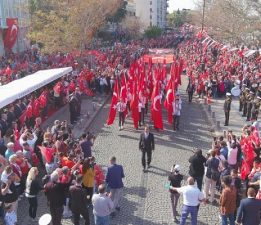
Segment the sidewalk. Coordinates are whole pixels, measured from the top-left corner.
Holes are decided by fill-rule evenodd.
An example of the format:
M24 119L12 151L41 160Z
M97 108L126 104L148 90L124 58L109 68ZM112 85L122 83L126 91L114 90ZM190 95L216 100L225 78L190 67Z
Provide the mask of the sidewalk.
M225 99L212 99L212 103L209 105L205 104L205 99L196 100L198 101L203 105L203 109L204 109L212 126L212 128L213 136L217 136L222 135L224 130L231 130L239 137L242 133L242 129L244 125L251 124L251 122L250 121L246 121L246 117L242 117L242 113L238 111L239 107L239 100L237 97L233 97L231 105L230 118L229 122L229 126L224 126L225 117L223 107ZM260 121L260 114L258 120Z
M81 117L73 129L73 133L75 137L78 137L89 128L95 118L102 109L104 105L110 98L110 96L99 95L94 97L83 97L82 102L82 113ZM37 221L33 222L29 217L28 212L28 206L29 208L28 200L24 197L19 201L17 214L18 224L21 225L38 225L39 216L49 212L49 208L47 205L46 196L41 192L38 197ZM45 129L49 126L51 127L54 121L58 119L59 120L69 120L69 108L67 104L55 113L43 123L43 129ZM63 219L62 222L63 225L72 225L71 219Z
M87 97L87 96L82 98L81 113L80 119L77 122L74 126L72 132L75 138L79 137L82 133L86 131L98 113L99 112L110 97L108 94L108 96L100 95L96 95L98 96L91 97ZM59 120L61 121L65 120L70 121L69 110L69 105L67 104L64 106L59 110L55 113L42 124L43 129L45 130L48 126L51 127L54 123L55 120Z

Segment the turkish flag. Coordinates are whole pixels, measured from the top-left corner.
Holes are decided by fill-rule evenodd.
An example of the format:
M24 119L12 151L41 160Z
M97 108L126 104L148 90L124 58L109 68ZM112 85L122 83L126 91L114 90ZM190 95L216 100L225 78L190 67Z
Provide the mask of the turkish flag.
M11 50L15 44L17 39L18 33L18 18L6 18L6 22L8 27L4 38L4 45L7 49Z
M134 126L137 130L138 126L139 118L139 109L138 105L139 103L137 91L137 82L135 82L133 86L132 100L131 101L130 105L132 113L132 117L134 125Z
M40 104L38 99L35 99L33 103L33 116L36 118L41 114L39 113L40 111Z
M113 95L112 98L110 110L109 115L107 121L107 125L109 125L113 124L113 123L115 119L117 110L116 106L118 102L118 79L116 78L115 82Z
M26 118L28 119L32 118L33 114L33 102L31 101L27 107L26 110Z
M120 98L123 99L124 103L127 103L127 89L126 78L124 74L121 74L121 87L120 94Z
M172 117L173 109L173 104L172 104L174 100L174 94L173 81L174 80L170 79L166 88L166 97L164 102L164 106L167 110L168 114L168 121L171 125L173 121L173 115Z
M160 85L159 81L157 81L154 87L154 88L151 99L152 102L151 107L151 117L154 123L154 127L159 129L163 129L162 113L161 104L161 98L159 86Z
M40 107L43 108L47 105L47 98L45 90L44 92L41 92L43 93L39 96L38 100L39 100Z
M42 146L38 146L38 147L40 150L42 155L47 163L51 163L53 158L54 153L55 153L54 149Z

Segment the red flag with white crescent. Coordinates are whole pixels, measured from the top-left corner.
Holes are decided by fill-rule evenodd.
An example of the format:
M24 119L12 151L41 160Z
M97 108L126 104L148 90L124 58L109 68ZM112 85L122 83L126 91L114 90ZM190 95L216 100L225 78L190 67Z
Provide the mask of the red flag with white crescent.
M6 31L6 33L4 37L4 44L5 48L9 49L10 51L13 48L17 40L18 34L18 28L19 30L18 23L18 18L6 18L6 23L8 27Z
M139 117L139 108L138 104L139 104L138 98L137 87L137 81L135 81L133 87L132 99L130 105L132 113L132 117L134 125L134 126L137 130L138 127Z
M118 102L118 80L117 77L114 85L114 89L111 103L109 115L107 121L107 125L109 125L113 124L113 123L115 119L117 110L117 106L116 106Z
M155 84L151 99L152 103L151 104L151 116L152 120L154 123L154 127L159 129L163 129L162 113L161 102L161 98L159 86L159 82L158 80Z

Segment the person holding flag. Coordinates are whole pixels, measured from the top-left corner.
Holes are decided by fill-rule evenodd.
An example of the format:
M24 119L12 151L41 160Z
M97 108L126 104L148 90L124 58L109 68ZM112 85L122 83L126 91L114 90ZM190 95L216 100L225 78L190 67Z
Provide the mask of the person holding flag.
M139 126L141 126L141 121L144 126L145 123L145 112L146 102L146 98L143 93L144 92L140 92L139 101Z
M175 130L179 130L179 124L181 112L182 106L182 101L180 99L179 95L176 95L175 99L174 100L172 105L173 105L173 128L174 132Z
M126 107L126 103L125 103L123 98L120 98L120 101L117 103L116 108L117 106L117 110L119 113L119 130L122 130L124 128L125 116Z

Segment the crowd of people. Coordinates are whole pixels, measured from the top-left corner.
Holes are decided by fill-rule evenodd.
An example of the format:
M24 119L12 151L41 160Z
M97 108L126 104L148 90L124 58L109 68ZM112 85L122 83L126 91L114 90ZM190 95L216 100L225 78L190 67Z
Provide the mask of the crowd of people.
M17 209L20 199L27 197L29 208L29 216L32 220L32 224L36 222L38 204L37 200L39 193L43 191L47 198L53 225L60 225L62 217L67 218L73 216L74 224L79 224L80 214L84 219L86 224L90 224L89 211L87 207L92 208L96 224L109 224L109 216L114 216L116 212L120 210L119 203L122 192L124 174L122 166L116 164L116 157L111 157L109 169L105 171L96 163L96 159L92 155L92 146L96 137L90 133L84 134L80 137L75 137L72 131L72 126L79 117L81 110L81 98L83 94L92 95L96 93L104 94L111 94L115 78L125 71L133 60L137 59L148 50L148 47L159 46L166 47L173 43L173 34L153 40L132 41L124 44L117 42L114 46L95 50L88 50L86 54L77 57L72 54L66 54L60 53L48 55L41 55L39 50L35 49L21 54L12 54L1 59L1 86L41 69L46 69L69 66L73 67L72 73L13 103L1 109L0 130L0 147L1 153L0 157L1 173L1 218L9 225L19 224L17 217ZM41 124L54 112L69 102L70 116L70 121L61 121L57 120L44 131ZM96 55L90 59L89 54Z

